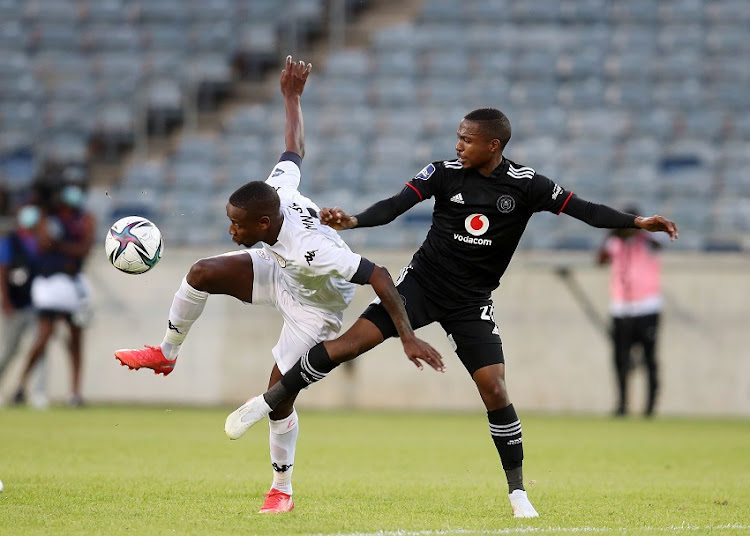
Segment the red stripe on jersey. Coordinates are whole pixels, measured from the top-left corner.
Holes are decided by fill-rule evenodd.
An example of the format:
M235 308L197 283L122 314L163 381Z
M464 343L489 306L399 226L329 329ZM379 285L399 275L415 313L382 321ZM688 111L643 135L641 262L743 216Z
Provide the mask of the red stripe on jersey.
M419 197L420 202L423 201L423 197L419 191L412 185L408 183L406 183L406 185L415 191Z
M562 212L573 194L571 191L560 209L557 214L558 215Z

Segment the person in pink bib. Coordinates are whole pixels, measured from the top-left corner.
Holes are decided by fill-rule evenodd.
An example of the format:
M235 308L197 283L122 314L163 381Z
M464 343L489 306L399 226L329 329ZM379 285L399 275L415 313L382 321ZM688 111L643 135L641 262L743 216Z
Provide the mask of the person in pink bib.
M657 356L657 338L660 314L663 300L661 290L661 262L657 252L661 245L654 234L635 229L614 229L608 236L598 253L599 264L610 264L610 303L609 308L612 319L612 335L613 353L618 392L618 401L615 411L616 417L627 414L627 390L629 373L634 369L633 352L640 347L643 363L647 366L648 380L647 398L644 415L653 416L659 386ZM638 213L637 207L628 207L625 212Z

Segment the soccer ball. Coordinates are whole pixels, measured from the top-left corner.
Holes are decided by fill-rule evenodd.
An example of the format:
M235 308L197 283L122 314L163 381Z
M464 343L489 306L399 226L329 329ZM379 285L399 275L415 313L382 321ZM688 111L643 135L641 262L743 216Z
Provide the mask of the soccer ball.
M105 250L108 258L112 265L119 270L129 274L139 274L147 272L159 262L163 251L163 243L161 233L157 226L147 219L139 216L127 216L114 223L108 231L105 241Z

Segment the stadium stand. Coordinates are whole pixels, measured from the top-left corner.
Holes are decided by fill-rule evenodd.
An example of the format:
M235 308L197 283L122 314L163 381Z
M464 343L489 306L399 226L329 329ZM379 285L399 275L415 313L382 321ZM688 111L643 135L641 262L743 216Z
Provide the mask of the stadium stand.
M376 27L364 46L329 51L318 65L304 99L308 146L305 168L307 190L314 199L358 209L393 191L432 159L451 158L456 126L465 112L481 106L499 107L509 115L515 131L505 154L561 182L586 198L622 207L637 195L642 207L663 211L681 224L680 249L715 249L717 235L729 249L750 246L750 93L750 63L741 59L750 52L750 3L743 0L529 0L424 0L416 17ZM248 104L232 93L237 80L258 81L275 72L288 44L282 37L293 30L308 47L326 28L331 1L295 0L282 13L275 0L90 0L1 0L0 5L0 185L6 196L6 214L47 157L82 166L94 159L129 163L111 193L117 204L106 220L137 209L156 217L171 244L221 240L226 226L220 199L246 180L265 177L280 147L279 96ZM542 217L526 234L521 247L591 248L600 235L575 222L560 224ZM374 231L351 236L362 245L413 246L420 240L429 221L429 206L392 224L387 232ZM144 127L151 137L175 136L176 147L159 157L137 153L125 159ZM195 132L187 116L190 111L220 111L225 120L208 135ZM206 229L187 236L183 215L190 214ZM347 1L350 14L363 2Z

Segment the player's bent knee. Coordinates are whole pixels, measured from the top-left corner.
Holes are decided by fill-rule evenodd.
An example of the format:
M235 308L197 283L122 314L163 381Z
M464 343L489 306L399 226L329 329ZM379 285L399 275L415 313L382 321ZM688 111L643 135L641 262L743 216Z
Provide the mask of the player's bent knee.
M500 409L509 405L510 401L504 380L498 379L492 382L484 382L478 386L481 396L488 410Z
M205 258L197 261L192 265L186 277L188 283L197 290L206 290L212 283L215 277L218 267L215 259L211 258Z

